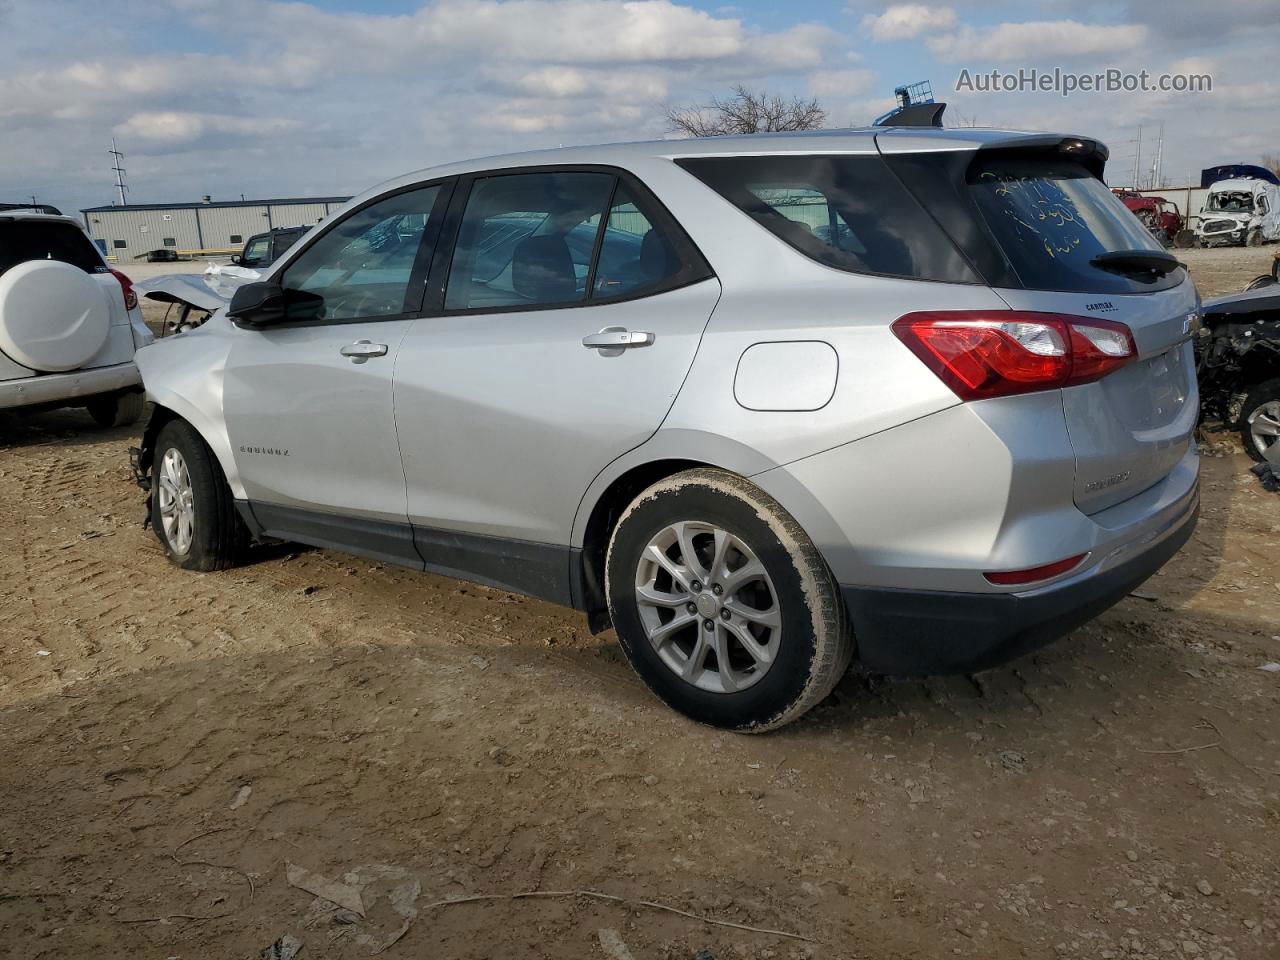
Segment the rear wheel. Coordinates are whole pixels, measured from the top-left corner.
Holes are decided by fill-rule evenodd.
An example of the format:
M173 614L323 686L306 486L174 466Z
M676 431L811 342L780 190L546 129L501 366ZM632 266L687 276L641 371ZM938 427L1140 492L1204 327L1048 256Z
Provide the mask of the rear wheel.
M1246 451L1254 460L1261 461L1267 458L1267 453L1275 444L1280 443L1280 378L1274 378L1258 385L1249 392L1241 408L1240 425L1242 443Z
M236 512L225 476L215 456L195 430L184 421L174 420L164 426L157 437L152 468L152 525L171 562L185 569L207 571L224 569L235 565L240 559L248 538L246 529Z
M762 732L791 722L826 697L847 668L853 653L853 643L837 586L817 550L799 525L771 498L745 480L720 470L700 469L679 473L648 488L632 503L615 528L605 564L610 613L623 648L636 671L665 703L699 722L743 732Z
M145 406L145 395L140 391L129 391L90 401L86 406L87 411L98 425L104 427L118 427L131 425L141 417Z

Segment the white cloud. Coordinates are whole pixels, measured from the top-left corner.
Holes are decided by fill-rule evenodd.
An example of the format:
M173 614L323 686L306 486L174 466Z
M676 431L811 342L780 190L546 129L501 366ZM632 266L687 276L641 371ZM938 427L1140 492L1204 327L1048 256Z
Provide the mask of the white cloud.
M930 50L944 62L1016 61L1023 64L1068 57L1131 51L1141 47L1148 39L1148 28L1143 25L1085 24L1072 20L1004 23L988 28L966 27L952 34L929 37L926 42Z
M251 117L206 113L171 111L135 112L123 123L116 126L113 132L122 137L164 142L169 144L190 143L210 134L222 135L228 137L244 137L263 136L286 132L295 129L301 124L296 120L274 117Z
M876 41L896 40L916 37L924 33L950 29L956 25L955 11L949 7L933 7L922 4L897 4L889 7L879 15L867 14L862 20L862 28L869 32Z
M820 98L824 97L853 98L866 93L871 87L875 79L875 72L865 69L848 69L850 70L818 71L809 76L808 89L811 94Z

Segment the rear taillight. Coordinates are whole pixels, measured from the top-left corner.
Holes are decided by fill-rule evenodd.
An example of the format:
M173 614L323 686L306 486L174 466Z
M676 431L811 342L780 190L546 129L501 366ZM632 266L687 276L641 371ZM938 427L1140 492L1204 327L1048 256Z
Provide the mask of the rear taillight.
M139 302L135 291L134 291L132 282L129 277L119 270L112 269L111 272L121 285L126 309L131 310L137 307Z
M1136 349L1130 328L1117 322L1057 314L1014 311L932 311L907 314L893 323L893 332L962 399L967 401L1057 388L1095 381L1136 358Z
M989 572L984 574L985 579L996 585L1023 585L1051 579L1076 568L1086 558L1087 554L1082 554L1037 567L1014 571Z

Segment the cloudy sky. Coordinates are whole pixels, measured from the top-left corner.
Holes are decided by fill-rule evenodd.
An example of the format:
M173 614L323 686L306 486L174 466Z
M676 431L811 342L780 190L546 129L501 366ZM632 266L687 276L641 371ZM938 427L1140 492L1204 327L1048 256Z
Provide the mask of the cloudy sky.
M1262 153L1280 153L1280 18L1276 0L955 0L950 6L839 0L785 4L770 0L742 0L734 5L666 0L321 0L309 3L261 0L0 0L0 201L35 196L70 210L114 199L108 147L114 135L125 153L132 202L154 202L354 193L392 175L450 160L522 149L663 136L665 106L703 102L737 84L820 98L832 126L862 125L889 106L894 85L929 78L950 119L991 126L1076 132L1100 137L1112 147L1111 182L1130 180L1140 126L1147 158L1164 123L1164 173L1178 183L1211 162L1257 161ZM1057 67L1082 73L1106 70L1210 73L1212 93L1076 95L953 92L960 72Z

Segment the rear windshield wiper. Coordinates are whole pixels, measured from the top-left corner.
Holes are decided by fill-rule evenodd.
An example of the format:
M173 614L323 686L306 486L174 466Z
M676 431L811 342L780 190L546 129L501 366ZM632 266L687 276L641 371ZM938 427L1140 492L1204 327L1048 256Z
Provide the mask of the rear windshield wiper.
M1121 250L1099 254L1090 260L1091 265L1113 272L1128 275L1150 274L1164 276L1181 265L1175 256L1166 252L1149 250Z

